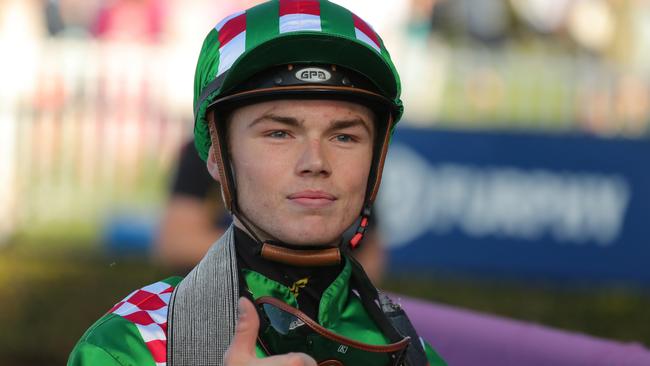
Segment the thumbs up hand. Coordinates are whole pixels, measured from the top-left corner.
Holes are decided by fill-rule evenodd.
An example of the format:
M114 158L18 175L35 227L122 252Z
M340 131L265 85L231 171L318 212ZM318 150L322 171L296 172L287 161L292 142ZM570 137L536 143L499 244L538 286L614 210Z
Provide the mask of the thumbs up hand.
M255 354L255 349L259 326L259 319L253 304L247 299L243 297L239 299L238 308L239 315L233 340L224 356L224 366L317 366L315 360L309 356L303 353L292 353L273 356L261 359L257 358Z

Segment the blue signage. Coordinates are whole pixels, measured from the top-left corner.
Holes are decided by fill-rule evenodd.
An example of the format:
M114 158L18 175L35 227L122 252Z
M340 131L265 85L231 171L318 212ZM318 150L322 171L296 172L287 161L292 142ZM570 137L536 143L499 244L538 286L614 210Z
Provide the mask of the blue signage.
M387 161L378 204L382 228L391 248L391 269L446 270L598 280L626 280L650 282L650 155L650 140L605 139L583 136L450 132L402 128L395 136Z

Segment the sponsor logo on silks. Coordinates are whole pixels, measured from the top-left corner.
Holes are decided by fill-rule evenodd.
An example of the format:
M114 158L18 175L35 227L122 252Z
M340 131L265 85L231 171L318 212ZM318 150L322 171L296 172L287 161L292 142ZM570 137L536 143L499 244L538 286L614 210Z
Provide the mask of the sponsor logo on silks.
M326 70L321 68L311 67L309 68L305 68L297 71L295 75L297 79L306 82L314 82L316 83L328 81L331 77L331 74Z
M348 347L344 345L340 345L337 350L338 352L343 354L347 353Z
M300 289L301 289L307 286L309 279L309 277L305 277L294 282L290 288L289 289L290 292L297 298L299 294Z

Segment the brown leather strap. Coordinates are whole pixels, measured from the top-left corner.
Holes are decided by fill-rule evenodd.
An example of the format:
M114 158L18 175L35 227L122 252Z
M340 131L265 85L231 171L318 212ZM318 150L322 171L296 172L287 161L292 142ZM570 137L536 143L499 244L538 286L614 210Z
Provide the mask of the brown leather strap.
M318 366L345 366L343 363L337 360L326 360L319 363L318 362Z
M378 353L388 353L402 351L406 349L410 342L410 337L406 336L397 342L385 345L381 345L367 344L357 340L345 337L327 329L322 326L297 309L292 307L281 300L269 296L265 296L259 298L255 301L256 305L265 304L270 304L281 310L294 316L301 320L312 330L322 336L340 344L356 348L364 351Z
M233 100L237 100L241 98L259 95L267 95L274 92L281 92L285 93L290 92L294 93L305 92L334 91L332 92L346 92L373 99L393 105L389 99L382 95L368 90L353 87L322 85L295 85L293 86L281 86L262 88L244 91L222 97L213 101L208 107L209 108L217 104ZM328 99L325 95L323 99Z
M226 174L224 163L228 163L228 161L224 158L222 153L221 138L227 138L224 136L220 136L216 124L216 115L214 110L209 110L207 113L208 124L213 148L212 150L218 166L220 181L227 211L232 211L232 198L230 182Z
M312 249L296 250L274 245L267 243L263 243L261 251L261 256L266 259L280 263L303 267L320 266L332 265L339 264L341 260L341 256L339 247L323 249Z
M375 182L373 183L372 190L368 199L368 203L372 204L375 200L380 186L382 175L384 165L386 157L391 135L391 131L393 126L394 120L392 113L389 113L385 134L382 142L382 146L377 164L375 175Z

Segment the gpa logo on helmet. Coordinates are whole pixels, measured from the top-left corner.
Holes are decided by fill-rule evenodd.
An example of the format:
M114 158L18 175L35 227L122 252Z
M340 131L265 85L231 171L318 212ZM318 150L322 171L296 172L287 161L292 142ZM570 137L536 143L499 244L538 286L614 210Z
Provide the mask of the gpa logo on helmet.
M295 75L297 79L306 82L318 83L327 81L331 78L331 74L327 70L319 68L313 67L305 68L297 71Z

